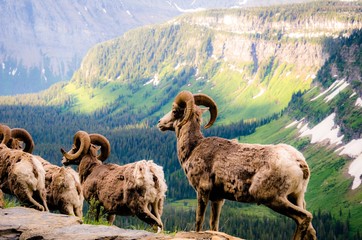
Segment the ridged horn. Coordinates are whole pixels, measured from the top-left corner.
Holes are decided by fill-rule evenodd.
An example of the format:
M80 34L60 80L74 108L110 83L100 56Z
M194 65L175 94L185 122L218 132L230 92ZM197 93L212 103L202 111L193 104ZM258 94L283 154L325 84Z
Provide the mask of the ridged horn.
M210 119L208 123L209 124L206 124L204 128L206 129L212 126L213 124L216 120L218 112L217 106L215 102L212 98L205 94L194 94L194 98L196 106L197 105L202 105L208 107L210 112Z
M69 160L74 160L80 157L80 155L85 153L89 151L91 140L90 142L90 138L87 132L83 131L78 131L74 136L74 141L73 139L74 144L76 147L76 152L73 154L71 154L67 152L63 149L61 149L61 151L64 157Z
M11 137L11 129L6 125L0 124L0 136L1 144L5 144L6 145L10 139Z
M106 160L110 154L111 148L110 143L107 138L100 134L89 134L90 139L92 144L93 144L97 145L101 147L101 153L96 157L102 162Z
M191 92L187 91L181 91L175 98L174 103L181 107L185 107L186 109L183 120L177 125L180 127L182 126L190 119L194 103L194 98Z
M28 131L22 128L15 128L11 129L11 137L14 138L18 139L24 142L25 146L23 150L25 152L32 153L34 148L34 142L32 138L32 137Z

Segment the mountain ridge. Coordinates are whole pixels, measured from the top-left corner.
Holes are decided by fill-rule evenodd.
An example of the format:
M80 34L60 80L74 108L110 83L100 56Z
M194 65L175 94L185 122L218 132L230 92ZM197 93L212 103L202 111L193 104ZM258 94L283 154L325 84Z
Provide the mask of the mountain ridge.
M10 1L1 1L0 6L2 27L0 31L0 60L1 64L0 73L0 95L9 95L40 91L59 81L69 80L74 72L79 67L81 60L89 48L95 44L119 36L125 32L136 27L163 22L187 11L181 9L208 8L255 5L263 3L263 1L257 0L252 2L248 1L242 2L235 0L225 2L215 1L195 1L191 0L185 1L176 0L168 1L158 0L150 1L136 1L126 0L111 2L104 0L93 2L88 2L83 0L69 1L40 1L31 0L22 2ZM273 4L292 2L300 2L297 0L274 0Z

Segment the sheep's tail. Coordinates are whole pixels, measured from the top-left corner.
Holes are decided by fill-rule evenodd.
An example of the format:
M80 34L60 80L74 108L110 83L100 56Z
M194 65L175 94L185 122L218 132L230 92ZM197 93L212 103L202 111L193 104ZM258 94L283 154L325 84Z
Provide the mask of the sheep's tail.
M45 172L44 168L42 164L39 160L39 159L34 156L31 157L31 162L33 166L33 173L35 177L37 180L36 189L32 189L35 190L40 190L45 189Z
M307 180L308 179L310 178L310 171L308 166L305 160L303 158L303 161L298 159L297 161L299 162L299 165L303 173L303 179Z
M150 185L155 185L153 184L152 183L152 175L145 159L140 161L136 162L134 166L133 177L134 175L135 184L138 186ZM151 186L153 187L155 186Z

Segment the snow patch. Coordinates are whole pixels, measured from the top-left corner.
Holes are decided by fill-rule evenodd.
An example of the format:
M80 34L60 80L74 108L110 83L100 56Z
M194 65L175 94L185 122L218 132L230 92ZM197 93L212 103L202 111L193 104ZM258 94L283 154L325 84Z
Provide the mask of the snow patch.
M16 68L12 70L10 74L13 76L15 76L17 71L17 68Z
M320 97L324 95L330 91L334 91L332 90L336 88L344 82L341 82L345 80L336 80L330 87L315 97L310 100L310 101L314 101Z
M359 156L361 153L362 155L362 139L355 139L351 141L350 142L341 148L343 149L339 154L339 155L343 155L345 154L353 158Z
M262 87L260 91L257 95L253 96L253 99L255 99L261 96L265 93L265 89L263 88Z
M153 78L142 85L144 86L148 85L152 83L154 85L152 86L156 86L159 85L160 81L158 77L158 74L155 74Z
M205 10L205 8L201 8L189 9L183 9L179 7L175 2L174 5L179 12L185 13L196 12Z
M342 140L344 136L345 135L339 136L338 135L340 128L339 126L335 124L334 119L336 114L334 113L333 113L330 115L321 122L311 129L307 128L307 123L300 131L301 134L300 137L309 136L311 136L311 144L315 143L325 141L323 140L327 140L332 144L336 144L338 145L342 143Z
M342 79L342 84L335 90L331 94L324 98L325 101L328 102L331 100L342 91L350 84L348 83L343 80Z
M126 10L126 12L130 17L134 17L133 16L129 10Z
M2 66L3 71L5 68L5 63L3 61Z
M102 10L106 15L107 12L105 8L102 8Z
M285 127L285 128L289 128L294 126L295 125L299 123L300 122L296 120L294 121Z
M329 95L324 98L325 102L329 102L349 85L349 83L344 80L346 79L341 79L343 80L337 80L327 89L315 97L310 100L310 101L314 101L320 97L329 93Z
M361 154L354 160L353 161L349 167L348 173L352 176L354 177L354 179L352 185L352 190L356 189L357 187L361 185L362 167L362 154Z
M355 106L362 107L362 100L359 96L359 98L357 98L355 105Z

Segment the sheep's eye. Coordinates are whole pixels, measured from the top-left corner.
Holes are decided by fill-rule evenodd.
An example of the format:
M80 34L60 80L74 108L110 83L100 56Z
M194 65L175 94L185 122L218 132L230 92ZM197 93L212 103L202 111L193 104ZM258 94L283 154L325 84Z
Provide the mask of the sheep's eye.
M172 113L175 118L181 118L183 114L183 111L180 109L176 109L172 110Z

